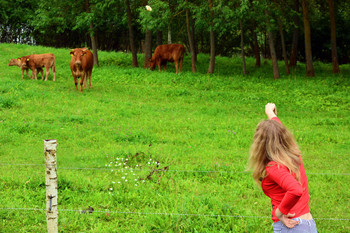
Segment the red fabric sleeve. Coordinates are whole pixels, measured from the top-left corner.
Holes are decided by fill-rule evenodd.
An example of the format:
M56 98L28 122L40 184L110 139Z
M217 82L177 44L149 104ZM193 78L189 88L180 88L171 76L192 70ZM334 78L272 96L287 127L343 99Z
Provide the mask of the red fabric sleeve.
M273 120L274 120L279 123L282 124L278 117L274 117L270 119Z
M283 198L279 206L278 207L281 212L285 215L287 215L292 207L296 204L302 195L303 194L303 190L302 186L284 165L280 165L276 164L271 166L267 166L266 170L271 179L279 185L286 193Z

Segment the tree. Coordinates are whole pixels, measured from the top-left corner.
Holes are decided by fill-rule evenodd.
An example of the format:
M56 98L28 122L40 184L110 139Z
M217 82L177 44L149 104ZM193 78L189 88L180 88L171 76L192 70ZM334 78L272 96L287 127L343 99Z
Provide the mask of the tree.
M214 73L215 63L215 41L214 28L213 30L214 24L214 12L212 8L213 8L213 0L208 0L209 4L210 16L211 16L210 29L210 60L209 64L208 73Z
M169 18L171 18L171 13L169 8L169 4L160 0L149 0L147 7L143 6L139 8L140 15L139 22L142 28L145 33L145 59L144 66L145 68L149 67L148 62L149 64L149 58L151 58L152 52L152 31L159 31L163 30L168 27Z
M298 43L299 31L299 8L300 8L299 4L299 0L294 0L294 15L293 17L294 25L292 45L291 53L290 58L290 65L291 67L295 67L297 64Z
M126 5L128 21L129 34L130 48L131 46L132 56L132 63L133 67L138 67L137 54L137 52L135 44L135 38L133 29L132 25L133 17L131 11L130 4L130 0L126 0Z
M94 65L97 66L99 66L98 57L97 47L97 43L95 35L95 31L94 29L92 20L90 20L89 25L89 32L91 40L91 41L93 52ZM86 0L85 3L86 11L89 15L91 12L91 8L89 0Z
M330 15L330 19L331 37L331 43L332 57L333 73L340 73L340 68L339 68L337 52L336 39L336 28L334 12L334 4L333 0L328 0Z
M150 30L146 30L145 37L145 53L144 68L148 68L149 66L149 60L152 56L152 31Z
M274 41L274 37L272 29L270 23L270 14L268 10L266 9L265 8L266 21L268 34L269 40L270 53L272 61L273 67L273 75L274 79L279 79L280 77L279 71L277 58Z
M261 66L260 52L259 47L256 30L256 26L257 22L254 16L255 16L256 13L255 8L253 4L253 0L249 0L251 12L253 13L253 17L251 17L251 31L253 39L253 49L256 61L256 66L259 67Z
M285 64L286 69L286 73L289 74L290 74L288 61L286 49L284 36L283 29L282 21L280 16L278 15L277 14L277 18L279 29L280 35L282 47L282 52ZM278 7L277 0L274 0L275 6Z
M187 29L188 39L189 42L191 55L192 71L194 74L196 71L196 54L195 56L196 50L195 52L194 38L191 36L195 33L192 34L190 28L190 20L189 11L188 0L186 0L186 25ZM194 30L193 26L192 29L193 30Z
M315 76L312 58L311 38L311 32L309 18L308 11L307 0L302 0L303 17L304 27L305 46L305 50L306 68L306 75L309 76Z
M246 64L245 59L244 44L244 33L242 20L240 20L240 24L241 36L241 51L243 66L243 75L246 75Z

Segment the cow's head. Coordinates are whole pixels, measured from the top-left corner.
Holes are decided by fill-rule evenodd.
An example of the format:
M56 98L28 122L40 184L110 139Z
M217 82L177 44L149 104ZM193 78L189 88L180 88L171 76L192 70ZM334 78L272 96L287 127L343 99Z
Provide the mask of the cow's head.
M21 65L21 58L16 58L18 59L10 59L10 61L8 65L9 66L16 66L20 67Z
M72 61L74 58L74 63L76 67L80 67L81 65L81 63L82 57L86 55L86 51L89 49L85 48L83 49L77 48L76 49L72 49L70 52L71 57L72 55Z
M28 68L28 64L30 60L30 58L28 57L22 57L22 59L21 57L19 61L18 59L20 66L20 67L24 68Z
M154 58L154 61L152 58L148 58L150 59L148 60L149 62L150 71L151 69L153 71L154 70L156 66L156 62Z

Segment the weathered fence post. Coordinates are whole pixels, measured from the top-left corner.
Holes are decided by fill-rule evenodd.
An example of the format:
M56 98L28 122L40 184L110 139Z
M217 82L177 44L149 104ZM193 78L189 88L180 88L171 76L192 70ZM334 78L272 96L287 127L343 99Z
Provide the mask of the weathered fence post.
M57 200L58 196L57 195L58 191L57 190L57 175L56 158L56 154L57 140L44 140L45 164L46 191L46 207L47 229L48 233L58 233L58 219Z

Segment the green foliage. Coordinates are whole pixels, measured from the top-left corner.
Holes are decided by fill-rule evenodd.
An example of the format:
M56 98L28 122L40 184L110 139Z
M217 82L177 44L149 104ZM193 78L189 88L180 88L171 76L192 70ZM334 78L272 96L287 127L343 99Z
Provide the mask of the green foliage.
M350 104L349 65L341 65L342 74L333 76L331 64L315 63L315 71L320 75L312 78L304 78L305 64L298 64L289 77L281 72L281 80L272 80L270 60L263 63L261 68L256 68L254 59L247 57L247 76L241 76L241 61L239 57L217 57L216 74L206 75L209 57L204 54L198 54L197 73L191 73L191 58L185 55L183 72L176 76L174 64L169 63L167 73L132 67L130 53L99 51L101 67L95 67L92 76L92 89L87 89L82 93L76 91L69 67L69 49L58 49L47 47L10 44L0 44L0 220L0 232L46 232L45 212L37 210L3 209L8 208L45 209L45 192L43 139L57 139L59 232L135 232L207 232L272 232L271 205L269 200L254 183L249 172L245 172L250 146L256 125L265 117L263 108L266 103L272 101L277 104L280 119L294 134L302 151L309 182L311 212L316 220L319 233L350 232L349 220L329 220L334 219L350 219L348 208L349 196L349 164ZM55 53L57 64L57 77L54 83L50 74L49 81L33 80L26 77L22 81L19 67L7 67L9 59L27 54L48 52ZM93 213L81 213L90 206L95 209ZM137 176L120 185L118 181ZM139 54L139 61L143 60L143 55Z
M139 10L139 22L142 27L143 32L144 31L148 30L152 31L159 30L163 30L167 28L170 21L172 17L172 14L169 7L169 3L165 1L157 0L149 0L148 2L148 6L149 6L151 10L147 10L145 6L143 6L139 7L138 12Z

